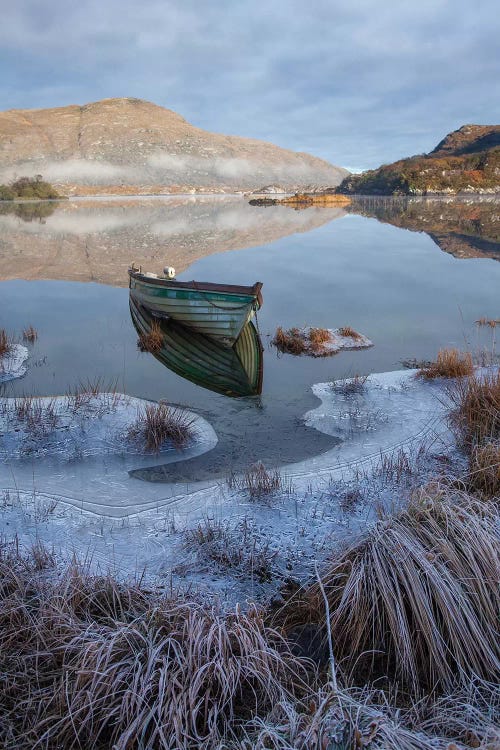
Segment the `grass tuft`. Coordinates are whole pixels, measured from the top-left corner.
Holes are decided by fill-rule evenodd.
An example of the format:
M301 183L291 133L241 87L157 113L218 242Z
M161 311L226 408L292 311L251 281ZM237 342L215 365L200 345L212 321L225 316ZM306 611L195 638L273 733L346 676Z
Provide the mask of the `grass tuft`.
M500 678L497 635L498 615L498 531L495 518L487 505L466 496L445 497L443 490L442 497L425 496L395 517L378 522L366 537L332 559L323 576L322 585L312 584L300 598L290 600L281 614L288 629L306 621L325 624L322 586L328 599L336 660L356 684L383 677L404 686L415 698L427 691L454 689L458 682L465 683L476 676L494 681Z
M156 320L153 320L149 331L141 333L138 338L137 345L141 352L155 353L161 350L164 342L164 339L160 323Z
M10 353L12 349L13 343L12 339L8 335L5 329L0 329L0 358Z
M458 380L447 389L446 398L451 409L449 413L449 422L456 435L459 445L470 452L473 448L486 442L500 440L500 370L496 369L483 374L477 374L462 380Z
M264 713L281 700L291 699L294 687L305 675L303 665L292 655L281 634L264 623L262 612L252 607L223 614L215 607L193 603L179 597L166 598L133 585L120 584L110 578L93 577L73 564L66 573L51 576L39 571L31 558L0 551L0 746L20 750L36 747L57 748L134 748L190 750L221 747L223 739L232 740L242 722L257 713Z
M242 578L255 578L261 582L270 581L274 575L274 563L277 553L256 531L251 523L244 519L232 528L227 521L206 518L195 527L184 532L184 548L196 553L198 560L213 562L221 569L232 573Z
M271 342L280 352L298 355L303 354L306 350L306 343L298 328L293 328L286 330L279 326L276 331L275 335Z
M368 379L368 375L363 376L356 374L352 377L340 379L332 382L331 385L333 392L347 396L358 393L364 392L367 379Z
M475 447L472 451L469 464L468 485L470 490L481 493L482 497L500 499L500 442L489 442L485 444Z
M31 325L30 326L23 330L23 339L28 342L33 344L38 338L38 333L36 329Z
M456 349L441 349L438 353L436 362L429 363L429 366L421 368L417 374L417 377L421 377L425 379L433 379L441 377L448 378L458 378L472 375L474 371L473 359L471 353L467 352L461 352Z
M284 477L277 468L268 470L262 462L257 462L248 468L242 476L231 475L228 480L228 484L231 489L235 489L248 491L251 499L261 499L280 492L290 493L292 489L291 481Z
M157 453L168 440L178 449L184 448L193 438L195 433L194 424L194 418L179 409L161 403L159 404L148 404L139 410L137 420L129 429L128 433L129 439L140 442L146 451Z
M349 337L355 339L360 339L363 337L357 331L350 326L344 326L337 329L339 335L345 337Z

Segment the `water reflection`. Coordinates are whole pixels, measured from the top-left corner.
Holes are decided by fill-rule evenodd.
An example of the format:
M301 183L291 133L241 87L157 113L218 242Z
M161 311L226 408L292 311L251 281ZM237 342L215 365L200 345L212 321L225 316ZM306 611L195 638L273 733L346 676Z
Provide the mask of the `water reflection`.
M184 378L202 387L217 393L232 397L254 396L261 394L263 377L263 347L258 333L252 322L247 323L232 348L224 347L192 329L183 326L170 319L161 319L154 317L147 309L136 302L131 294L129 300L131 318L139 335L150 334L153 322L159 325L163 340L160 350L151 352L155 358L169 369Z
M346 214L340 209L311 209L307 212L292 212L285 208L267 209L252 208L244 198L236 196L215 196L177 197L98 199L67 200L57 206L53 203L25 204L6 206L0 210L0 279L52 279L78 281L95 281L115 286L128 286L127 270L132 260L150 270L160 269L167 265L173 265L179 274L197 260L213 254L266 244L294 234L308 232ZM26 220L30 210L47 212L41 222Z
M54 213L57 208L61 206L61 202L56 201L22 202L14 202L4 201L0 203L0 216L13 215L25 222L32 222L36 221L44 225L46 219Z
M427 233L440 249L458 258L487 257L500 260L500 204L498 198L492 197L469 198L409 198L355 197L347 210L352 213L375 218L382 222L413 231Z

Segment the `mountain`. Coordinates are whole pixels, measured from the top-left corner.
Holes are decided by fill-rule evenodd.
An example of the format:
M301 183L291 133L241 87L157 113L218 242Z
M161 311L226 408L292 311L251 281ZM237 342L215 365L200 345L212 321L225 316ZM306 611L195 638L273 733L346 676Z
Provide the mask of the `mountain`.
M74 105L52 109L0 111L0 183L25 175L30 177L39 174L66 194L226 192L255 190L268 183L278 183L287 191L298 190L311 183L336 187L349 172L308 154L290 151L262 141L210 133L192 125L177 113L140 99L120 98L104 100L82 106Z
M473 193L482 194L491 194L500 193L500 126L466 125L449 134L428 154L414 156L355 175L347 176L336 191L346 194L391 195L419 195Z

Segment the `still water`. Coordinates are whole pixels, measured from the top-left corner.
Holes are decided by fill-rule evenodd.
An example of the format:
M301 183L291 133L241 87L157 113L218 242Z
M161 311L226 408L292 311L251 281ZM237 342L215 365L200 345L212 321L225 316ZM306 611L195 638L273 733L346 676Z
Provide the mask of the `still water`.
M251 208L243 198L122 201L72 201L57 207L51 215L31 219L11 213L0 215L0 327L18 335L29 325L35 326L40 337L30 349L30 367L24 379L3 386L4 396L24 394L53 395L64 393L79 382L98 378L131 395L185 405L207 417L219 436L218 447L204 456L151 471L147 478L159 480L193 479L240 469L259 459L270 465L296 461L328 450L334 439L302 424L303 413L317 405L311 385L351 375L400 369L403 359L433 359L440 347L492 347L492 331L476 327L477 318L500 318L500 256L496 224L499 204L490 202L486 210L488 238L474 236L462 220L471 206L464 204L412 204L409 230L404 208L370 208L374 203L355 206L348 214L338 209L309 209L299 212L283 207ZM257 320L264 349L263 389L261 396L237 399L219 395L194 384L167 369L151 355L137 350L137 334L130 318L126 270L132 260L157 273L167 264L179 267L178 279L243 284L262 280L264 303ZM335 327L350 325L373 340L374 348L318 359L278 354L269 344L277 325ZM450 211L462 224L448 218Z

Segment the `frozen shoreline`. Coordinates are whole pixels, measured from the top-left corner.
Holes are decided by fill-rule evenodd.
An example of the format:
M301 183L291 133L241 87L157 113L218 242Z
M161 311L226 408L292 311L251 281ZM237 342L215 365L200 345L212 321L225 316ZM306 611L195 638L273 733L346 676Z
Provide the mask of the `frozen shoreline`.
M436 468L431 455L453 452L451 438L444 421L445 408L438 398L443 385L415 379L415 370L370 375L360 392L349 393L344 384L318 384L312 387L322 403L304 416L306 423L326 433L340 437L342 442L322 455L285 467L283 489L270 498L251 499L246 490L229 488L226 482L197 482L189 485L150 483L129 477L130 469L158 464L159 456L141 455L119 442L125 428L135 416L140 400L122 396L118 412L107 412L101 402L101 415L64 430L65 439L45 440L43 450L22 455L22 432L2 436L0 451L0 530L10 535L16 534L22 545L42 540L64 558L73 554L91 560L94 569L128 576L145 569L152 582L160 582L174 571L177 583L195 584L199 588L234 599L258 596L268 590L264 585L219 572L194 552L186 553L183 531L208 522L225 528L238 539L237 530L243 523L251 537L249 543L264 546L276 556L276 566L282 575L307 576L315 559L321 559L331 547L357 535L376 518L377 508L405 502L399 483L380 473L381 456L390 458L403 452L409 462L416 462L423 477ZM210 425L195 414L197 439L181 456L188 459L212 448L218 439ZM171 448L160 455L161 462L179 461L179 453ZM356 494L354 506L346 510L344 498ZM57 399L58 409L65 414L64 399Z

